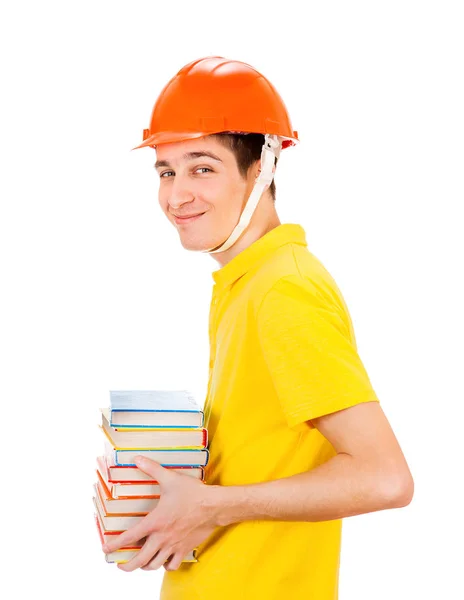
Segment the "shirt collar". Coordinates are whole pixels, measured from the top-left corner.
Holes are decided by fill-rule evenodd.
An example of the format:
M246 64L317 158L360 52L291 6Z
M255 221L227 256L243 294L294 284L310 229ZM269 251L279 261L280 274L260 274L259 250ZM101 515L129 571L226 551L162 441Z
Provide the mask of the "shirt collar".
M213 279L218 286L223 287L230 285L260 262L268 255L281 246L291 243L303 245L307 245L305 232L302 226L298 224L286 223L288 224L281 224L269 231L242 251L221 268L212 272Z

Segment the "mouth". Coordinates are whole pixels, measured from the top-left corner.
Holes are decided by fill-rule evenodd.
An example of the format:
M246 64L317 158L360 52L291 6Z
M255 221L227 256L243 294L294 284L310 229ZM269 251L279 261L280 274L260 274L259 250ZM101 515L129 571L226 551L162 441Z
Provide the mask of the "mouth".
M178 224L186 224L194 221L198 219L206 213L201 213L196 215L184 217L179 217L175 215L174 214L174 219L177 225Z

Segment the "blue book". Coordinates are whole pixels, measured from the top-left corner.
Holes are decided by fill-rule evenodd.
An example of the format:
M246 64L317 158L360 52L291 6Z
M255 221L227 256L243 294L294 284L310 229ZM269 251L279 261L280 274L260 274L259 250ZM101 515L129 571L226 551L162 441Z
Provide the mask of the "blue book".
M133 459L137 455L141 455L152 459L158 462L165 467L181 467L185 466L194 467L206 466L209 459L209 449L160 449L156 450L138 449L129 450L117 449L113 447L109 443L105 442L105 455L108 466L136 466Z
M126 391L110 391L110 423L112 427L151 428L155 427L186 428L194 428L203 427L204 421L204 413L191 393L185 390L177 391L153 390L128 390Z

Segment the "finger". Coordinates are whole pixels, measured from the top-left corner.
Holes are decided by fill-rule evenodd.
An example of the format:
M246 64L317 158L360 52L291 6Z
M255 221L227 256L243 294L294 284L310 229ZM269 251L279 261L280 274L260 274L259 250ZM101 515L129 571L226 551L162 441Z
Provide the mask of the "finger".
M164 467L158 462L151 459L147 457L139 456L135 456L134 461L137 467L145 473L150 475L161 485L163 485L169 477L173 475L169 470Z
M167 565L165 565L165 569L168 571L172 571L176 570L180 566L183 561L184 556L181 552L177 552L169 561Z
M103 551L106 553L112 552L123 547L132 545L138 542L148 534L148 525L145 518L140 523L128 529L119 535L114 538L116 539L108 540L103 546Z
M142 568L144 570L156 570L163 566L163 565L169 558L172 554L172 548L167 550L163 550L158 553L151 561Z
M159 549L159 540L157 540L155 536L149 537L145 543L135 556L129 561L125 563L118 564L118 567L122 570L129 572L133 571L144 566L151 561L158 551Z

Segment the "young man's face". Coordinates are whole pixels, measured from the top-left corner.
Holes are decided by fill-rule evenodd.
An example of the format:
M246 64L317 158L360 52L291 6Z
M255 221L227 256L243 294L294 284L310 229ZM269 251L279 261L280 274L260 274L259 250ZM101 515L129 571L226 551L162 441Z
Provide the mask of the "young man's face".
M215 139L210 136L187 141L160 145L156 149L157 161L155 167L160 177L159 198L160 205L170 222L177 228L183 247L190 250L207 250L218 246L226 240L239 220L242 209L252 190L259 168L258 160L248 172L248 176L245 180L239 172L234 154ZM192 218L181 218L199 215Z

